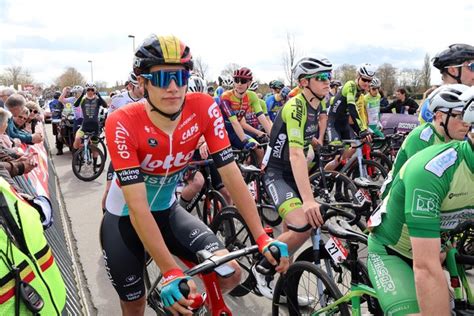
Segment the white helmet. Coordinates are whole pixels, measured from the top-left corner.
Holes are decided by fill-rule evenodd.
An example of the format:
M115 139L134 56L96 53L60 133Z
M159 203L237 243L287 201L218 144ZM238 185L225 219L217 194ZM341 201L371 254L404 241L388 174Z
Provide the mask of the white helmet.
M332 64L327 58L323 57L304 57L298 61L293 69L293 75L298 81L303 76L309 76L321 72L332 72Z
M82 86L78 85L75 85L71 90L72 93L77 93L82 94L83 90L84 90Z
M131 73L130 71L128 78L128 82L133 84L134 86L138 86L138 80L136 75L135 75L133 71Z
M370 87L379 88L381 86L381 82L380 79L376 78L378 77L373 77L373 78L370 84Z
M197 92L206 93L207 91L207 85L205 81L200 77L195 75L193 75L189 78L188 85L188 91L191 92Z
M91 82L87 82L89 83L86 83L85 88L84 86L85 90L90 89L94 89L94 91L97 91L97 88L95 84Z
M254 92L259 88L259 86L258 82L254 81L250 84L250 85L248 89Z
M463 121L468 122L466 123L474 124L474 86L471 86L462 93L459 97L465 104L463 111Z
M428 109L433 113L438 110L441 111L448 111L451 109L456 109L462 111L466 105L465 101L461 100L460 97L469 87L465 85L461 84L447 84L440 87L434 90L428 97L429 102Z
M234 83L232 78L224 78L222 81L222 86L227 89L229 89L233 87L233 83Z
M376 70L375 67L370 64L364 64L358 68L357 72L359 76L367 78L373 78L375 75Z

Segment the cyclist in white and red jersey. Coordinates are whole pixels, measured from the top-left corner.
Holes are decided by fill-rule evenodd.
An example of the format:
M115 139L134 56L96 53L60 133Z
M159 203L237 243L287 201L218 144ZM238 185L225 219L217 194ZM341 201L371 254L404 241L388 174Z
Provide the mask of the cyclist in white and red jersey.
M285 244L271 238L265 233L260 221L255 204L235 162L219 108L210 96L200 93L186 93L189 74L193 67L190 49L176 37L150 35L135 52L134 71L145 91L145 101L131 104L121 108L111 114L106 122L106 139L115 173L106 203L106 211L101 227L101 241L108 274L120 298L123 315L143 315L146 301L143 278L143 271L145 264L145 248L163 273L161 297L164 304L173 314L192 315L188 308L196 294L196 285L179 267L172 254L193 262L197 261L196 252L203 249L220 254L227 252L214 234L197 218L185 211L176 201L174 192L196 147L199 138L204 135L212 157L226 186L265 257L275 264L277 263L267 248L274 245L279 249L282 257L276 271L285 271L288 267L288 250ZM240 282L240 269L236 261L231 263L236 272L229 278L220 280L222 290L229 290ZM191 293L186 299L179 290L179 284L184 280L190 286Z

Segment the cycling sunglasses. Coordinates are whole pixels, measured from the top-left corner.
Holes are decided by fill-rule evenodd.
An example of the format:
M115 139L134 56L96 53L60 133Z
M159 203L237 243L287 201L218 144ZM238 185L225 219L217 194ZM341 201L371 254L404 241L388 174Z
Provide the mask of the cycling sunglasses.
M178 70L160 70L146 74L141 74L142 77L149 80L153 86L161 88L167 88L170 84L173 79L178 87L182 87L188 84L188 80L190 76L189 71L184 69L180 69Z
M313 78L318 81L326 81L331 80L332 76L330 72L319 72L321 73L316 73L316 74L305 77L306 78L308 79Z
M361 77L360 79L364 82L368 83L372 82L372 79L368 79Z
M241 84L245 84L249 82L250 80L251 79L243 78L235 77L233 78L234 82L234 83Z
M474 72L474 62L472 62L466 65L464 64L450 66L446 66L445 68L454 67L461 67L465 66L472 72Z

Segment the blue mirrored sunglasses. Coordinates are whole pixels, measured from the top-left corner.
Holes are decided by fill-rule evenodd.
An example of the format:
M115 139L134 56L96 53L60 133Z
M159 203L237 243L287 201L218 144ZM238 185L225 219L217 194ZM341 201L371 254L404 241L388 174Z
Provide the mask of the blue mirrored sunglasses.
M308 76L306 77L307 79L314 78L318 81L324 81L331 80L332 76L330 72L320 72L322 73L317 73L313 75Z
M173 79L178 87L182 87L188 84L188 80L190 76L189 71L184 69L180 69L178 70L160 70L146 74L141 74L142 77L149 80L153 86L161 88L167 88L170 84Z

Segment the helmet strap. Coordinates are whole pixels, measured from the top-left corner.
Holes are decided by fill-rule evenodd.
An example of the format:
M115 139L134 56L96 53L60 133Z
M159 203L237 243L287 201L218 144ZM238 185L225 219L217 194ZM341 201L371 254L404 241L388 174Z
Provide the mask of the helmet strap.
M440 123L440 126L442 126L444 130L446 136L450 138L451 140L453 139L449 133L448 128L448 126L449 120L451 116L452 109L449 109L448 113L446 113L446 119L445 121Z
M460 70L459 71L457 76L453 76L448 70L446 71L447 75L448 75L457 81L457 83L462 84L461 79L462 71L462 67L456 67Z
M156 112L172 121L174 121L178 118L182 111L184 106L185 100L183 102L178 111L172 114L169 114L164 112L160 110L151 102L147 89L145 89L144 92L144 97L150 105L152 107L151 112Z
M322 101L324 99L324 95L323 97L318 96L317 94L313 92L311 88L309 88L309 85L304 88L306 88L310 91L313 96L314 97L310 99L309 102L313 102L311 101L315 98L319 100L320 101Z

